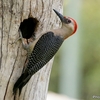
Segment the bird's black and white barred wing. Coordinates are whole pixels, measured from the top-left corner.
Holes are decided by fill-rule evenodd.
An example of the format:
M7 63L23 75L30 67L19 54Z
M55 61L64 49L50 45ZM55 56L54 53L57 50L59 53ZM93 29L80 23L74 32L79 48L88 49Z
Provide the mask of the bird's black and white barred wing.
M61 45L63 41L63 39L61 37L57 36L54 35L53 32L49 32L45 34L39 39L39 40L36 44L33 51L30 56L29 59L29 61L27 65L27 70L28 68L33 75L35 72L36 72L46 64L56 53Z

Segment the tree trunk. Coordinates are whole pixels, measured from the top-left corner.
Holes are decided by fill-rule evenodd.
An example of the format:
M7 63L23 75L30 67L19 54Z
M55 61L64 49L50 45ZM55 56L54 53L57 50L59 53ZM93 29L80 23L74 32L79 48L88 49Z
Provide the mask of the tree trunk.
M37 28L36 33L38 35L51 29L59 27L59 24L60 22L56 15L53 11L52 9L57 9L60 13L62 9L62 0L0 0L0 100L45 100L46 98L48 87L50 72L52 67L53 59L47 64L31 78L27 85L25 85L19 98L18 94L14 99L13 92L13 88L14 84L16 81L20 76L22 72L26 57L27 53L26 52L22 47L22 46L21 42L18 42L12 45L11 43L15 41L19 36L18 30L20 25L20 24L23 20L28 18L30 14L39 21L39 24Z

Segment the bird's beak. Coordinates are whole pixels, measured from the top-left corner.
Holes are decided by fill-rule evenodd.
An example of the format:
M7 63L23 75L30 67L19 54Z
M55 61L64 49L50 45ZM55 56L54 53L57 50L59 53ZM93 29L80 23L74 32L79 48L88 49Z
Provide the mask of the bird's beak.
M63 23L64 21L64 16L54 9L53 8L54 11L58 16Z

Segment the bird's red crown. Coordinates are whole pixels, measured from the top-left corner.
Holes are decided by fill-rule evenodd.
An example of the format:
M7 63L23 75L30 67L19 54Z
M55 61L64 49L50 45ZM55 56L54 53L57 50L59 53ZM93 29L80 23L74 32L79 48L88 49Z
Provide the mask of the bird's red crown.
M76 31L78 26L75 20L74 19L69 17L74 23L74 30L72 34L74 34Z

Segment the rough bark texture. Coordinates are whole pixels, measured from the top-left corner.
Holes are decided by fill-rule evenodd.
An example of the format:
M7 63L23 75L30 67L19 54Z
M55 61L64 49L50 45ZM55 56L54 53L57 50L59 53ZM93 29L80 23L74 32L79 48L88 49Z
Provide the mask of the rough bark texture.
M59 24L60 22L56 15L53 11L52 9L57 9L60 13L62 9L62 0L0 0L0 100L14 100L13 91L12 92L13 86L14 84L21 74L23 69L23 66L25 62L26 56L26 52L22 47L22 46L21 42L18 42L12 45L11 43L17 39L19 35L18 31L19 27L20 24L23 20L28 18L30 14L39 20L39 24L36 31L37 35L39 35L43 32L45 32L53 28L55 28L59 27ZM23 89L20 97L16 96L15 99L16 100L45 100L46 98L48 87L49 78L51 69L52 68L53 58L49 63L33 76L26 86Z

